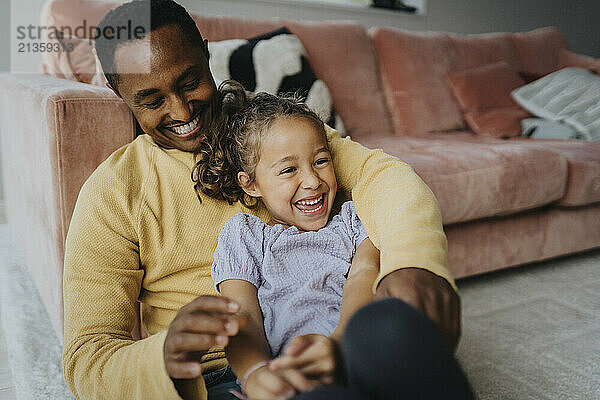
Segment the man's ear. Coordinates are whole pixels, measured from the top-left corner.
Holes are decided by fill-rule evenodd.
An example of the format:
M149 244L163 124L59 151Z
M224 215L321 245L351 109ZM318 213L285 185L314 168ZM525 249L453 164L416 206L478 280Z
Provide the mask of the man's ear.
M252 197L258 198L262 196L259 189L257 187L255 181L251 182L248 174L242 171L243 172L238 172L237 179L239 184L246 194Z

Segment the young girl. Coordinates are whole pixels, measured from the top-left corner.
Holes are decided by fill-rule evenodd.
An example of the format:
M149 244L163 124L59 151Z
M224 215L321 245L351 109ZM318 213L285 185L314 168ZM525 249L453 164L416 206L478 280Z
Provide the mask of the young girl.
M254 400L281 396L289 397L297 391L305 391L316 385L333 383L336 379L336 355L345 325L356 310L371 301L371 287L378 273L379 253L368 238L351 202L342 203L339 213L330 218L337 192L337 183L323 123L315 113L296 100L262 93L248 97L241 87L231 83L222 90L229 140L223 151L235 174L224 180L232 184L219 186L223 197L231 200L238 199L251 206L253 201L261 201L272 217L268 224L253 215L238 213L227 221L220 234L211 272L218 292L237 301L249 322L238 336L232 338L226 349L227 357L245 392ZM296 357L295 367L279 370L268 365L270 360L283 354Z

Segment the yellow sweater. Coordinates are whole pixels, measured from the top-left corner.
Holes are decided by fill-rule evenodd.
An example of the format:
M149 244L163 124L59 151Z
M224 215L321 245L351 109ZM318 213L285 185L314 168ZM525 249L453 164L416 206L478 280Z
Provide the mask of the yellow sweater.
M166 372L163 359L163 344L168 326L179 308L200 295L215 294L210 272L219 231L227 220L239 211L254 213L265 221L268 216L264 206L250 211L238 203L232 205L204 196L200 204L189 176L194 163L192 153L161 149L147 134L118 150L102 163L82 187L71 222L66 242L64 280L65 345L63 359L66 382L78 399L178 399L179 395ZM430 190L407 164L378 150L369 150L329 129L328 133L339 187L338 198L343 200L351 194L358 214L372 241L381 250L381 271L375 285L387 274L402 267L417 266L425 268L455 284L446 267L446 240L436 199ZM150 337L134 342L130 335L136 319L134 304L139 299L142 304L143 324ZM223 367L226 363L222 349L216 349L204 356L204 372ZM190 385L194 398L206 398L204 383L200 377Z

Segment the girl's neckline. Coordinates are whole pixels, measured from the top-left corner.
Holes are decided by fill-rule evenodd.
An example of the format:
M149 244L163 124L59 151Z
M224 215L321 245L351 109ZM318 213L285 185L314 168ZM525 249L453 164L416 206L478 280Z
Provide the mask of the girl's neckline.
M315 231L308 231L302 230L297 227L293 225L288 225L281 223L273 223L272 219L271 221L270 219L268 223L267 221L267 225L271 227L281 226L286 230L292 229L296 231L296 232L300 234L313 232L317 232L327 227L333 220L333 218L331 218L324 227L321 228Z

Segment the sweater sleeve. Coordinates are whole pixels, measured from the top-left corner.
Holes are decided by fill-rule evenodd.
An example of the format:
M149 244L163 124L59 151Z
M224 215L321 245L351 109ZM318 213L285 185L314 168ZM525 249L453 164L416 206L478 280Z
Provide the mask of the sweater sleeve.
M142 340L134 341L131 334L136 318L135 303L139 296L144 272L140 266L137 233L137 222L143 190L144 178L136 174L137 170L118 157L123 148L105 161L83 186L78 198L66 240L63 287L64 305L64 339L63 362L65 380L77 399L180 399L178 392L166 371L163 358L163 346L167 331L163 331ZM207 398L203 381L196 381L191 390L197 398Z
M380 272L373 286L373 291L386 275L398 269L412 267L425 269L445 279L456 289L454 281L447 267L447 241L443 231L441 213L436 199L433 193L408 164L379 150L371 150L347 138L341 138L337 132L328 127L327 133L332 153L338 184L343 191L351 194L356 211L369 237L381 253Z
M227 221L219 234L219 238L211 270L211 274L216 288L219 292L218 285L228 279L236 279L248 281L258 289L262 281L260 270L263 259L263 248L265 225L258 217L239 212Z

